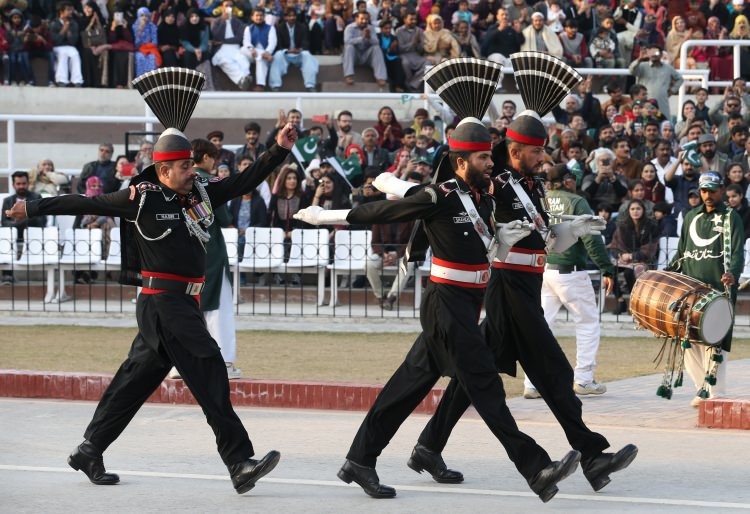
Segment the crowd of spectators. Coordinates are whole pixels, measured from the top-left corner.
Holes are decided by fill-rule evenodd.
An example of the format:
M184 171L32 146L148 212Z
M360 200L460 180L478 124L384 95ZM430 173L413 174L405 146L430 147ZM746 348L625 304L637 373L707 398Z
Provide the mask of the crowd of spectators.
M520 50L539 50L561 57L575 67L623 68L653 55L650 49L659 48L659 54L649 62L630 69L644 83L661 80L680 65L680 49L687 40L749 39L750 28L743 0L440 0L207 0L62 0L55 4L51 1L1 0L0 5L0 49L4 84L36 84L30 60L41 57L48 60L51 85L126 88L132 78L160 66L219 67L241 90L278 90L290 64L301 68L305 89L314 92L319 65L315 55L341 55L343 82L354 84L354 65L371 66L375 81L393 91L421 91L425 65L460 56L483 57L507 65L509 55ZM692 46L687 53L687 68L710 69L710 80L733 79L732 50L728 47ZM750 75L750 47L741 48L741 76ZM662 112L669 112L660 91L654 95ZM654 73L649 73L656 62L664 65Z

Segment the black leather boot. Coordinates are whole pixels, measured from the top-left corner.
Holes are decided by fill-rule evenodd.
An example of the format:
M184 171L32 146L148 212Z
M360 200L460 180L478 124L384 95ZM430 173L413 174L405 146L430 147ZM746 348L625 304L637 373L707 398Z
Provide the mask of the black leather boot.
M233 485L238 494L242 494L252 489L257 481L275 468L280 459L280 452L272 450L260 460L250 459L228 466L228 468Z
M609 474L626 468L635 458L638 452L637 447L632 444L628 444L616 453L601 453L600 455L589 460L582 465L584 475L591 485L594 491L598 491L605 487L610 481Z
M375 468L360 465L348 459L347 459L337 475L342 481L348 483L355 482L362 487L365 493L374 498L391 498L396 496L396 490L386 485L380 484L379 479Z
M119 475L112 473L107 473L103 463L103 459L102 452L97 449L90 441L85 441L75 449L68 458L68 464L75 470L83 471L93 484L100 485L113 485L119 483Z
M441 454L433 451L418 443L413 450L410 458L407 463L408 467L419 473L424 470L431 474L432 478L439 483L459 483L463 482L464 478L461 472L448 469L442 458Z
M555 461L544 468L529 482L530 487L540 498L545 503L552 499L559 490L556 484L569 476L576 470L581 458L581 453L572 449L559 461Z

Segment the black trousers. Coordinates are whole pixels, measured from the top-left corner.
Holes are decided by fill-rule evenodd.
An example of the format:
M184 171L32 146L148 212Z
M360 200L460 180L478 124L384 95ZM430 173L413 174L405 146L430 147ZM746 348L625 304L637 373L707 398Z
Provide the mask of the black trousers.
M349 450L347 458L359 464L374 467L378 457L401 425L434 385L443 372L452 371L484 421L503 446L521 474L529 481L551 461L547 453L530 437L519 430L505 402L504 388L495 368L492 355L478 327L477 320L481 304L481 295L467 294L459 287L433 284L429 282L421 309L421 322L423 330L405 360L390 379L367 414ZM421 361L417 356L428 356Z
M218 451L225 465L235 464L253 456L254 452L246 430L231 405L226 367L217 345L208 332L197 301L188 295L168 292L155 295L138 295L137 318L140 331L134 340L127 358L121 365L99 403L84 436L103 452L117 438L174 365L201 407L216 437Z
M493 269L485 300L486 317L481 327L499 365L500 371L515 375L515 360L519 362L562 427L572 448L581 452L584 462L600 454L610 444L603 436L590 430L582 420L582 404L573 391L573 370L545 320L541 304L542 275L497 269ZM428 423L419 438L420 443L435 451L443 451L452 430L471 402L471 398L461 386L452 380L432 419Z

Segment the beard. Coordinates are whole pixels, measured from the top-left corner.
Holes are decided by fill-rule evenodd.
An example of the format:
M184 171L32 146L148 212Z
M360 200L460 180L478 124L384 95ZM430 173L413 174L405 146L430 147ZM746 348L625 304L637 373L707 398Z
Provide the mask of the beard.
M708 160L712 160L715 156L716 155L716 151L714 150L711 150L703 152L703 156Z
M483 190L487 188L490 184L489 171L486 173L475 167L471 165L469 165L467 170L466 181L468 185L479 190Z

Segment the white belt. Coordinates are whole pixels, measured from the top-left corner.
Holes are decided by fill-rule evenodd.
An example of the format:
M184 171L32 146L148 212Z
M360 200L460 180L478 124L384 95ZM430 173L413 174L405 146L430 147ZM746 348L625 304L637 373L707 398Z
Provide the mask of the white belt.
M432 262L430 275L433 276L457 282L472 284L485 284L488 282L490 274L489 265L487 269L474 271L449 268Z
M533 254L510 251L503 262L509 264L528 266L535 267L544 267L546 260L546 253L533 253Z

